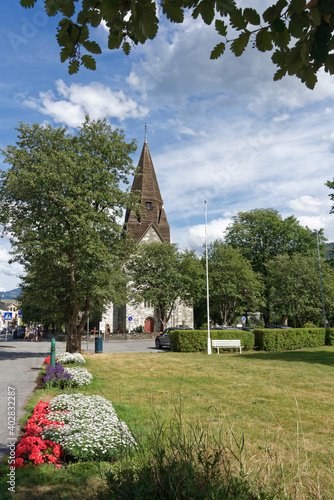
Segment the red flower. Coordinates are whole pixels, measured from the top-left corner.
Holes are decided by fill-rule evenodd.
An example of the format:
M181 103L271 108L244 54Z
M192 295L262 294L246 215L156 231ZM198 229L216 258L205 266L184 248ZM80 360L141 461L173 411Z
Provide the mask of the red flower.
M59 444L55 443L50 440L43 440L41 437L44 427L50 425L64 425L63 423L55 421L50 421L47 416L51 411L49 408L49 403L40 401L35 408L32 416L26 424L25 434L16 448L14 467L19 468L23 467L25 461L32 461L36 465L46 462L56 464L57 468L61 467L59 460L64 454Z

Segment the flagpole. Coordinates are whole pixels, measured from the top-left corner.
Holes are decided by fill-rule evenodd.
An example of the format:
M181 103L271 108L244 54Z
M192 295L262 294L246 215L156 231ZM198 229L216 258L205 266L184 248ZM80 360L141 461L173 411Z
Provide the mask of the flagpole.
M206 272L207 294L207 345L207 354L211 356L211 347L210 328L210 320L209 299L209 284L208 263L208 257L207 236L207 201L205 200L205 237L206 259Z

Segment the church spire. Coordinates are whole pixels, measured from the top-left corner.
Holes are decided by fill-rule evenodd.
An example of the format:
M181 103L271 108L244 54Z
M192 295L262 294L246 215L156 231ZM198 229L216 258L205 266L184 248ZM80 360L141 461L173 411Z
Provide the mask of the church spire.
M125 219L125 223L127 230L131 237L139 241L145 236L150 229L154 230L156 238L163 242L170 242L170 230L164 209L161 195L147 141L147 129L145 124L145 140L138 165L137 170L132 187L132 191L139 194L141 206L141 214L137 214L132 210L127 210Z

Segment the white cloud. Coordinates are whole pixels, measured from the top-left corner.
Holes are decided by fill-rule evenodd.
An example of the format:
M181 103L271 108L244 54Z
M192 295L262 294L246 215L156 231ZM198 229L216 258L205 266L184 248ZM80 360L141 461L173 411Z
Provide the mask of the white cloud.
M57 94L51 91L45 92L40 92L38 98L31 97L23 101L25 105L51 117L57 123L64 123L71 127L76 127L83 123L86 114L90 115L91 119L111 118L115 118L122 121L131 118L137 119L148 115L148 108L137 103L132 97L128 97L122 90L115 92L99 83L95 82L88 85L74 84L66 85L63 80L56 80L56 86Z

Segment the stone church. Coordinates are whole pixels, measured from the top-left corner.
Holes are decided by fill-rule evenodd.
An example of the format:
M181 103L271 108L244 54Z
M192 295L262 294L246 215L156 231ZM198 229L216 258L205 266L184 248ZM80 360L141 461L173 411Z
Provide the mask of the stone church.
M146 136L133 184L131 190L140 193L142 212L140 216L132 210L127 210L125 217L125 229L138 245L149 244L153 242L170 243L170 229L165 212L161 195L147 141ZM141 326L146 333L161 332L161 324L157 316L157 312L152 304L145 302L139 304L128 303L118 309L112 303L101 319L106 323L106 331L117 332L133 331ZM167 327L185 325L193 327L193 309L181 301L178 301L173 310Z

